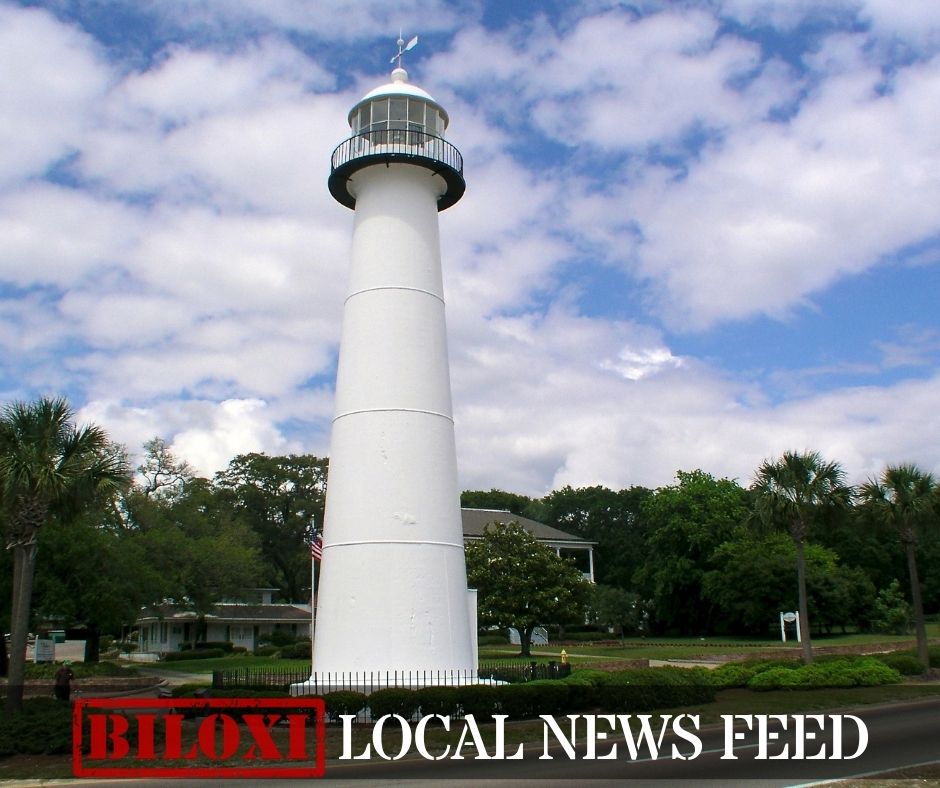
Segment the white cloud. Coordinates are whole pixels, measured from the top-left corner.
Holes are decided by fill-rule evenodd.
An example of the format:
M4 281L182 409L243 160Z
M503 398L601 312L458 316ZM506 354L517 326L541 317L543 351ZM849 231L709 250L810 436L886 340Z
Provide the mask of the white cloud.
M0 184L40 174L51 164L71 153L74 135L81 133L90 123L88 111L108 88L111 76L99 60L96 46L90 38L72 28L57 24L44 12L1 4L0 13L0 104Z
M724 12L792 31L808 16L858 13L873 24L868 32L822 33L803 75L781 61L761 62L758 45L721 28L712 4L672 5L644 18L601 2L567 10L559 27L537 12L507 27L477 25L481 7L404 3L402 24L448 32L408 68L452 114L450 136L467 158L468 193L440 218L462 484L539 494L563 484L666 485L678 469L700 468L747 481L759 461L787 449L813 448L845 463L854 477L876 472L883 461L911 460L938 469L936 331L914 324L875 346L897 379L911 363L925 379L818 392L819 367L780 370L770 347L764 372L743 376L723 367L724 359L685 356L660 324L679 334L738 320L744 343L752 315L799 317L799 309L818 293L875 266L897 250L936 235L940 185L940 58L924 55L883 69L891 41L927 48L934 30L929 6L913 2L893 19L880 2L723 3ZM0 140L9 154L0 165L0 387L10 398L62 390L85 402L80 416L101 423L134 451L156 434L207 475L243 451L327 453L332 383L353 215L333 202L325 187L331 149L347 135L346 111L380 76L388 58L363 49L366 74L334 74L311 40L356 42L398 31L386 4L186 0L143 4L177 43L157 52L150 67L105 60L93 38L39 10L0 5L0 74L17 76L0 87ZM580 279L581 262L619 268L636 292L606 293L600 301L629 304L615 317L578 311L593 298ZM39 179L59 161L59 184ZM775 373L792 379L788 389L775 389ZM792 109L785 119L767 120L779 106ZM835 357L831 369L848 369L851 362Z

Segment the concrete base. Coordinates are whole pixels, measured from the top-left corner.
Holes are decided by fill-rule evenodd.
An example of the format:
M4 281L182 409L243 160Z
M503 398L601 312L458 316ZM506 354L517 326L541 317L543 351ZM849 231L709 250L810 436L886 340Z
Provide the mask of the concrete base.
M437 686L502 685L508 682L479 677L476 672L458 672L417 671L413 672L365 674L361 673L315 674L307 681L290 685L289 691L292 696L319 695L337 691L353 691L368 694L374 691L391 687L399 687L409 689Z

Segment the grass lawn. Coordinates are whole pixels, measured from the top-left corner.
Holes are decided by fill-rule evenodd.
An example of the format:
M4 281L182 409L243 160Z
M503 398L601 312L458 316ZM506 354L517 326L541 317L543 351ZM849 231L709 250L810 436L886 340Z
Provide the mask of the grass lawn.
M245 655L235 655L210 659L203 659L172 661L164 661L153 663L132 663L146 673L148 668L161 671L176 671L182 673L201 673L210 674L214 670L233 670L246 668L291 671L310 670L311 660L278 659Z

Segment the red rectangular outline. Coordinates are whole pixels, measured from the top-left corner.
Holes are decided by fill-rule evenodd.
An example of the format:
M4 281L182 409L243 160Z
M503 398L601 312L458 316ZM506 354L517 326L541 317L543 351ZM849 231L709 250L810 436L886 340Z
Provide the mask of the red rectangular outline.
M305 778L322 777L325 772L325 704L322 698L306 697L281 698L78 698L73 705L72 726L73 742L72 761L74 777L149 777L172 778L187 777L264 778L269 777L292 778ZM227 767L85 767L82 761L82 720L86 709L182 709L187 708L221 709L240 708L295 708L314 711L316 743L315 764L308 767L291 766Z

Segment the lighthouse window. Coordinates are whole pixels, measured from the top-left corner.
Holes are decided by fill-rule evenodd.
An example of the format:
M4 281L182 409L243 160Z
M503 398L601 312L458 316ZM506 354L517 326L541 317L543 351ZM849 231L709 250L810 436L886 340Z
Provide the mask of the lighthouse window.
M368 129L371 122L371 118L370 105L367 104L361 107L358 114L358 127L353 131L358 132L362 130Z
M424 125L424 114L425 106L423 102L411 100L408 105L408 119L410 124Z

